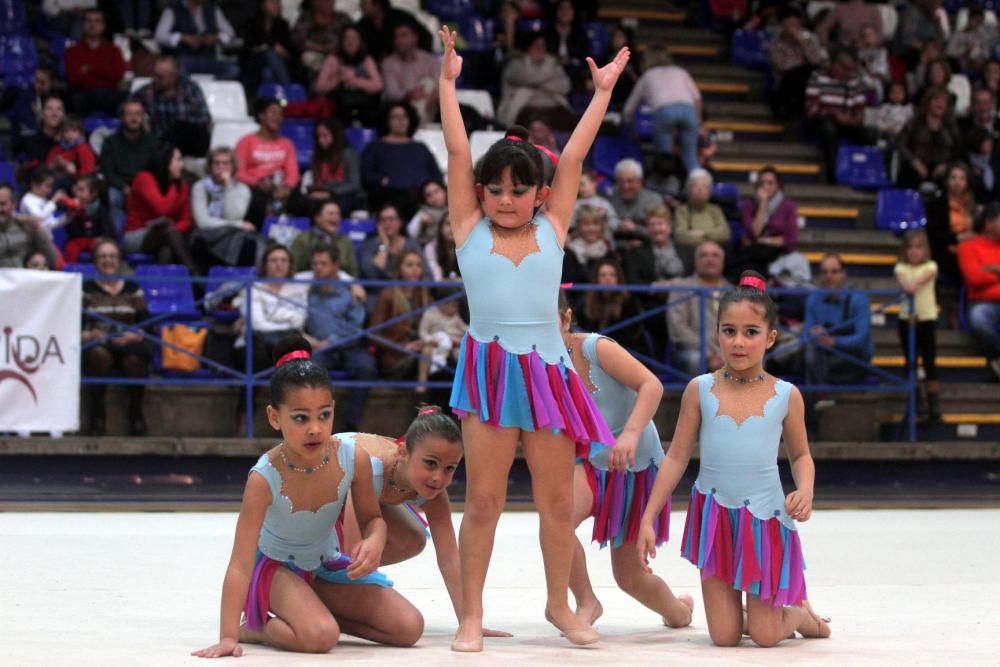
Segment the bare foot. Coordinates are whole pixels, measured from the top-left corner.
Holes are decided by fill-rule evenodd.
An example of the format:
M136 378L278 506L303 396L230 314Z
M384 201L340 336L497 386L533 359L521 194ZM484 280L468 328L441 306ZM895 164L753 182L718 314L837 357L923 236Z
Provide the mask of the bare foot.
M664 625L674 628L680 628L685 627L691 624L693 619L694 600L689 594L683 594L676 597L678 603L669 615L664 615L662 618Z
M241 643L260 644L266 644L266 637L263 630L258 631L250 630L245 623L241 623L239 634L239 640Z
M596 597L591 600L579 605L576 610L575 615L588 625L592 626L603 614L603 607Z
M797 630L804 638L828 638L831 634L831 629L829 625L829 619L822 618L814 611L807 600L803 600L800 606L806 613L804 620L799 626Z
M600 639L599 633L566 607L563 610L553 611L546 607L545 618L561 632L563 636L574 645L585 645L595 643Z
M481 652L483 649L483 634L481 621L468 620L461 622L451 646L451 650L457 652Z

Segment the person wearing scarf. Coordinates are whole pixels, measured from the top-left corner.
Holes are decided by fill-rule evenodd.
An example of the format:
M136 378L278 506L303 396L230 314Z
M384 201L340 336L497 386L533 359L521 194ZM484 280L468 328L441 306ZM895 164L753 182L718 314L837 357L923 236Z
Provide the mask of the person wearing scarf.
M208 175L196 182L192 188L191 199L192 213L199 237L205 244L212 263L222 263L229 266L254 266L262 249L255 225L245 220L252 196L249 187L234 177L237 166L234 152L228 148L215 148L208 155Z
M768 266L780 256L795 250L798 239L798 212L796 203L784 194L781 178L773 167L766 166L758 172L754 198L746 198L741 203L741 209L744 233L741 242L741 249L734 257L734 267L730 274L739 275L746 270L753 270L763 275L768 275Z

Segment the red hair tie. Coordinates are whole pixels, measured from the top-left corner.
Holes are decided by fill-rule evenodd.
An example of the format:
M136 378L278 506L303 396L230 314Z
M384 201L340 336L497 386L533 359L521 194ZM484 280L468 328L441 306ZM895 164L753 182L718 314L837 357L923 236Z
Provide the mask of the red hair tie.
M418 416L422 416L439 413L440 409L436 407L427 407L422 409L418 412Z
M309 360L311 357L310 353L304 350L295 350L284 355L277 360L275 364L275 368L279 368L283 365L297 359Z
M560 286L561 289L568 289L573 287L575 283L569 282L565 283L561 283Z
M751 287L763 292L767 292L767 285L765 281L755 276L745 276L740 279L739 286L744 287Z
M534 147L548 157L554 165L558 165L559 161L559 157L551 150L544 146L536 144L532 144ZM520 142L525 140L518 136L514 135L505 136L506 139Z

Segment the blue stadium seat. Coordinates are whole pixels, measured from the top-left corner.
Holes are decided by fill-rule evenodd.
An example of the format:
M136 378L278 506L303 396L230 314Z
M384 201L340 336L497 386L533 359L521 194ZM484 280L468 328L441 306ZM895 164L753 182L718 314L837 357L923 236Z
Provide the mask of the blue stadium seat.
M648 106L644 105L637 108L632 119L632 126L637 135L642 141L651 141L654 133L652 121L652 116L651 111Z
M145 264L136 267L135 278L143 290L151 316L168 315L170 319L184 320L201 318L201 314L195 303L192 286L188 280L190 276L188 269L182 265L158 264Z
M745 30L739 29L733 35L730 53L732 64L754 69L769 69L769 62L767 49L769 40L766 30Z
M838 149L836 161L836 179L838 183L848 185L857 189L870 190L878 190L892 185L887 176L882 152L879 148L871 146L857 146L844 143Z
M346 235L350 238L356 249L363 243L365 239L375 233L376 229L376 221L373 219L363 219L347 218L340 221L339 232L344 235Z
M734 183L730 183L720 182L713 185L711 196L712 200L730 201L736 203L738 203L740 197L739 192L738 185Z
M238 286L234 281L243 281L254 276L256 272L255 267L234 267L218 265L210 268L207 275L207 280L205 284L206 301L212 300L212 293L221 288L225 287L226 292L217 296L227 299L238 292ZM225 321L231 321L237 319L239 312L232 308L217 308L210 310L206 307L206 311L216 320Z
M26 15L24 8L23 0L0 0L0 34L4 35L17 34L27 34Z
M495 48L494 38L495 26L495 20L469 14L457 18L459 38L465 43L461 51L479 53L491 51Z
M33 37L28 35L7 34L0 37L0 78L4 79L5 85L17 85L29 83L38 65L38 59Z
M156 259L154 256L142 253L127 253L125 259L127 264L133 267L138 267L138 266L154 264L156 263Z
M352 126L345 129L347 141L356 152L361 153L367 145L369 143L377 138L377 134L376 130L372 128L358 127Z
M15 194L17 194L16 177L16 168L14 164L8 161L0 160L0 182L4 182L13 186L15 190Z
M543 19L535 18L519 18L516 22L516 32L519 34L524 34L540 32L544 33L549 28L549 23Z
M63 272L73 272L82 274L84 280L88 279L96 275L97 272L96 267L93 263L87 263L83 262L79 263L71 263L67 262L63 264Z
M281 216L279 217L269 217L265 219L262 229L262 234L268 241L282 244L289 247L296 236L300 233L309 230L311 226L310 218L302 217Z
M311 164L314 148L315 120L285 119L282 124L280 131L281 135L291 140L296 150L297 160L300 167L304 168Z
M84 121L84 133L88 136L96 130L102 128L108 128L112 130L116 130L120 127L121 123L120 119L112 117L102 113L89 115Z
M257 90L257 96L260 98L273 98L283 102L305 102L307 99L307 95L303 86L299 84L291 84L286 86L274 83L262 83Z
M610 37L606 27L603 22L597 21L592 21L585 24L583 27L588 40L588 55L596 59L604 56L609 46Z
M430 0L427 4L427 11L436 16L444 22L451 20L456 20L473 13L473 4L471 0Z
M593 149L592 163L593 169L603 176L610 179L614 179L614 167L621 160L625 158L633 158L643 164L643 154L640 146L627 136L602 135L597 137Z
M51 56L55 64L55 67L60 77L65 78L65 51L75 43L73 39L65 35L57 33L52 33L49 37Z
M900 235L910 229L920 229L926 227L927 221L924 204L918 191L906 189L884 189L878 192L876 207L875 219L876 227Z

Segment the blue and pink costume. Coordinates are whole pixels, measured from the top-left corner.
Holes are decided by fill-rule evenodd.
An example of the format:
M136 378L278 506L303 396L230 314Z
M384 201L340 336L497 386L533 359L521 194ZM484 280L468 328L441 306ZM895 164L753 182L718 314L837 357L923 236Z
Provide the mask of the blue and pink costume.
M595 451L583 463L588 482L593 496L592 514L594 518L593 539L605 546L609 543L616 548L636 541L640 522L653 488L659 467L665 457L655 424L649 422L641 433L632 466L625 472L609 470L609 450L605 448ZM632 413L638 396L636 391L620 383L605 371L598 358L597 345L602 336L591 333L582 340L581 352L589 363L589 382L594 389L593 398L615 437L620 435ZM654 522L657 546L667 541L669 532L670 503L669 499Z
M798 605L806 596L802 550L795 524L785 511L785 498L778 472L777 456L792 385L778 379L773 396L765 403L762 415L752 415L739 425L731 416L719 414L719 400L712 391L715 381L713 373L698 376L701 417L699 474L692 489L682 545L682 555L700 568L703 580L713 576L774 606Z
M467 292L471 318L469 330L462 341L450 405L462 419L473 413L482 422L498 428L513 427L529 432L548 429L563 433L578 445L578 452L588 456L592 447L613 446L614 439L592 398L577 374L565 349L559 326L558 299L563 253L551 223L541 212L529 224L534 226L538 251L527 255L517 266L506 256L494 252L490 222L484 217L456 252Z
M281 494L282 482L281 475L271 462L268 453L263 454L250 472L260 474L268 483L273 500L266 512L258 543L258 553L244 609L247 627L252 630L261 630L268 620L271 584L276 571L285 566L309 583L318 578L335 584L371 584L391 588L392 582L379 572L354 580L347 578L346 569L351 561L341 553L337 529L341 520L343 508L354 478L354 441L345 439L340 441L336 454L337 460L344 474L338 486L336 499L323 505L317 511L293 510L291 499Z

